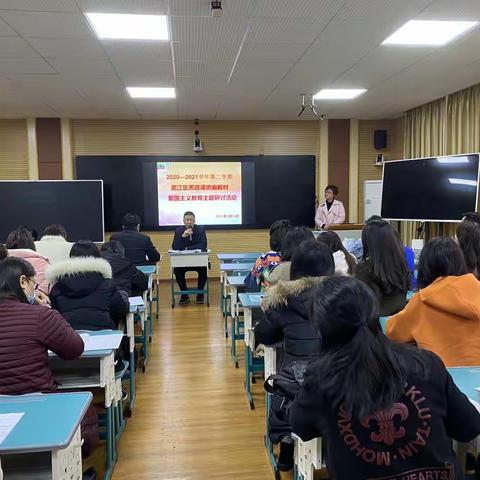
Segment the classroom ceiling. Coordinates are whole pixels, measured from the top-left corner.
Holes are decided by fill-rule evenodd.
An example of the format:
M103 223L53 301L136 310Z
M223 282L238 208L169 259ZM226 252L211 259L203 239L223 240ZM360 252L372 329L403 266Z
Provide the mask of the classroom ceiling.
M323 88L368 88L368 93L352 101L318 101L318 111L330 118L389 118L401 115L404 111L480 81L480 28L473 30L447 46L439 48L382 46L381 42L408 20L480 20L480 0L223 0L223 17L217 18L210 16L210 0L0 0L0 117L57 116L80 118L271 120L295 119L300 105L299 93L314 93ZM85 17L84 12L167 14L172 40L165 42L126 40L98 40ZM177 98L173 100L130 99L124 86L147 86L176 87ZM301 119L313 119L312 114L305 114Z

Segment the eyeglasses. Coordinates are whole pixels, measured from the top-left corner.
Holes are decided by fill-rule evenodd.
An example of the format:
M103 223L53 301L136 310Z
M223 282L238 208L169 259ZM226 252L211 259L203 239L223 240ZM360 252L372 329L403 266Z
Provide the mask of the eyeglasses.
M34 291L38 291L38 290L40 286L39 284L34 281L32 282L34 282ZM29 282L33 281L31 279L30 279L28 279Z

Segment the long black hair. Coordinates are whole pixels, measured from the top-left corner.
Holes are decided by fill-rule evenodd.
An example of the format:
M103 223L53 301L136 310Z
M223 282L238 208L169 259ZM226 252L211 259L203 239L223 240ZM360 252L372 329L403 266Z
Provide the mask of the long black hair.
M0 262L0 302L7 297L15 297L23 303L28 303L24 292L20 285L20 277L23 275L28 278L34 278L35 274L35 271L32 265L28 262L20 258L12 257L8 257Z
M395 231L387 221L373 221L365 226L362 232L363 260L368 267L370 275L374 281L380 288L384 294L390 294L396 291L405 292L409 290L411 283L411 277L405 257L404 247Z
M302 242L307 240L311 240L314 238L311 229L302 225L301 227L292 227L286 234L283 241L282 250L281 248L282 256L282 261L291 261L295 251Z
M332 254L329 248L324 244L318 242L313 238L310 240L304 241L295 251L291 264L291 272L290 276L291 280L295 280L305 277L315 277L333 275L334 273L334 262Z
M458 226L456 232L456 236L460 247L463 253L466 265L469 272L474 274L477 278L480 278L480 224L469 221L462 221Z
M335 408L343 404L352 416L363 418L389 406L399 399L403 394L408 372L406 355L411 355L418 360L419 372L425 371L421 355L411 347L393 343L382 333L378 319L379 309L378 301L369 287L355 277L339 276L332 276L311 290L311 302L310 318L319 333L322 345L322 355L311 368L321 389Z
M338 251L343 252L348 266L348 274L353 274L356 267L356 263L354 259L344 246L340 238L337 233L333 231L328 230L320 233L317 238L317 241L326 244L329 248L333 254Z
M468 273L462 251L458 244L451 237L437 237L427 242L423 248L420 256L418 268L417 284L419 288L423 288L427 287L434 282L437 278L451 276L460 276Z

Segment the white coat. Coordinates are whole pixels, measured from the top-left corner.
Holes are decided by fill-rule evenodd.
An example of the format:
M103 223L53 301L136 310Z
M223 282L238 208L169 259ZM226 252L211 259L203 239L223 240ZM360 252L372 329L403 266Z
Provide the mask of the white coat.
M315 218L315 223L318 228L321 228L325 224L325 228L333 224L341 224L345 222L345 209L342 202L338 200L334 200L332 205L328 211L326 200L318 207Z

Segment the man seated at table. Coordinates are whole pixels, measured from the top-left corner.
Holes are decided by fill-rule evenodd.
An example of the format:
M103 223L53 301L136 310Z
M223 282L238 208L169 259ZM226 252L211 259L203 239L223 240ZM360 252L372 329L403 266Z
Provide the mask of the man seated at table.
M183 217L183 226L179 227L175 230L175 235L172 244L172 250L196 250L207 251L207 240L205 227L201 226L195 224L195 216L193 212L187 210ZM174 269L174 274L181 291L184 291L188 289L185 277L187 271L194 271L198 273L198 290L203 290L207 279L207 267L178 267ZM184 305L189 303L190 299L188 295L182 295L179 304ZM197 294L196 302L199 304L204 304L204 294Z

